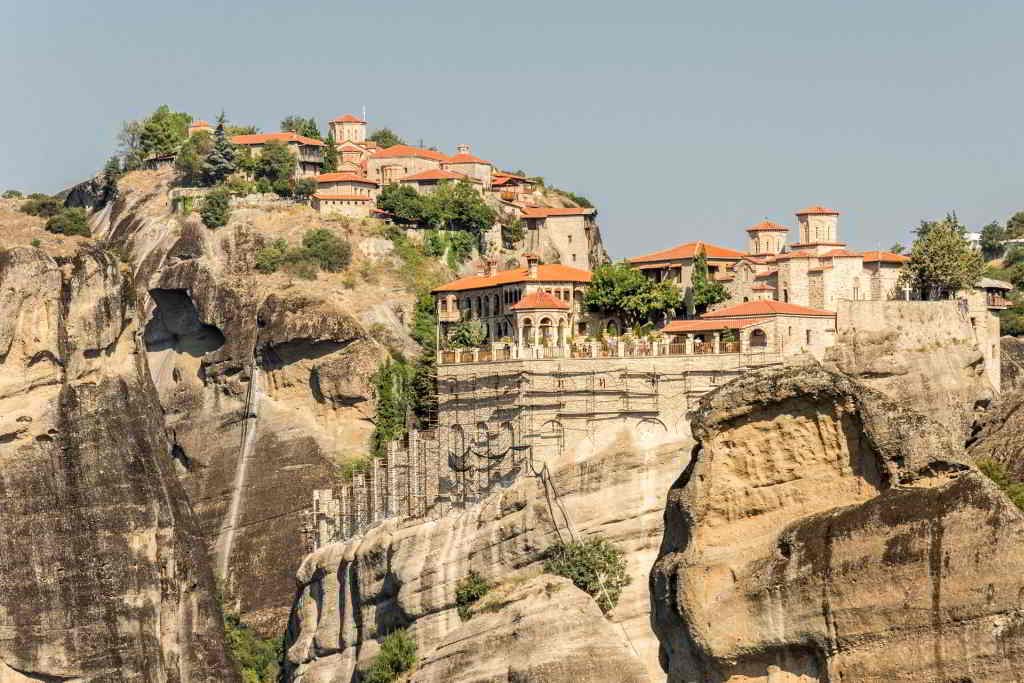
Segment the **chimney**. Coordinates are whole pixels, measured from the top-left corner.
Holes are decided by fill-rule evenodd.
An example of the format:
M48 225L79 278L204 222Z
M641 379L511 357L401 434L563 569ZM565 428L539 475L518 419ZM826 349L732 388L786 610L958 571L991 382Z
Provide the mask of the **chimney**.
M457 154L463 154L467 155L470 154L470 146L464 143L456 145Z
M529 253L525 255L527 263L528 275L528 279L537 279L538 277L539 257L534 253Z

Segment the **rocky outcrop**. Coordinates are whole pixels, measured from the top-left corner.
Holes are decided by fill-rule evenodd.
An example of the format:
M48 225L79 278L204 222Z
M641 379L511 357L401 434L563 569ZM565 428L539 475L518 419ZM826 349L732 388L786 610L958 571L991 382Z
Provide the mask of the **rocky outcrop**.
M1011 336L1005 336L1000 339L1001 359L1001 392L1005 394L1024 389L1024 339Z
M562 577L542 575L525 582L487 595L471 619L449 633L420 664L409 680L414 683L488 683L494 681L529 681L533 683L563 683L577 681L592 683L645 683L650 681L647 672L618 629L605 620L593 599Z
M396 627L406 627L417 640L422 661L437 661L458 648L456 631L463 626L456 609L455 588L471 569L496 585L535 575L541 569L544 551L556 540L569 537L568 522L578 536L603 535L624 551L632 580L608 618L612 631L636 653L652 681L663 677L657 661L658 644L651 630L646 579L660 540L664 493L690 455L690 440L645 448L624 428L598 452L563 458L552 464L550 484L528 474L474 506L432 520L387 520L348 542L328 545L307 556L296 576L299 587L287 638L287 657L291 681L350 681L354 671L365 670L377 650L377 639ZM605 627L574 611L563 615L554 607L548 615L550 639L557 641L574 628L607 635ZM476 671L502 668L505 654L493 649L487 662L482 651L465 662ZM515 608L494 614L495 637L506 631L515 632ZM568 653L580 644L553 642L545 646ZM474 616L467 626L493 623ZM603 620L599 612L588 611L594 619ZM548 656L538 653L538 663Z
M157 395L148 375L133 290L111 254L88 248L59 264L36 248L0 249L0 588L0 681L229 681L237 678L226 657L220 609L214 600L213 579L191 509L175 474Z
M662 644L662 660L671 681L856 681L866 683L900 680L969 681L1017 681L1022 677L1016 662L1024 649L1024 619L1019 610L1024 554L1024 516L989 480L968 465L954 432L848 378L812 366L751 373L704 397L691 425L699 442L694 458L669 492L663 546L650 578L653 624Z

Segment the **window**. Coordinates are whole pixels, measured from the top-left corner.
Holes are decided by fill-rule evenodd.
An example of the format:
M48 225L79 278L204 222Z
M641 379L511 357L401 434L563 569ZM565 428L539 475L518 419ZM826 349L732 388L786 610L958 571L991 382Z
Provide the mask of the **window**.
M812 331L807 329L806 334L806 344L810 345L811 343L812 345Z
M572 254L571 255L571 259L573 263L575 263L577 259L576 254L574 253Z
M572 235L568 235L567 238L568 243L571 244L572 242Z

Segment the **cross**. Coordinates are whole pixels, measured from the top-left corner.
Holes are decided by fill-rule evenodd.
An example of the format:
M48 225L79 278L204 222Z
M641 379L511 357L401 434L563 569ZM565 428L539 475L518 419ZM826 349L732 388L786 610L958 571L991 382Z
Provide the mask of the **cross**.
M905 295L905 300L909 301L910 299L911 286L910 285L906 285L903 287Z

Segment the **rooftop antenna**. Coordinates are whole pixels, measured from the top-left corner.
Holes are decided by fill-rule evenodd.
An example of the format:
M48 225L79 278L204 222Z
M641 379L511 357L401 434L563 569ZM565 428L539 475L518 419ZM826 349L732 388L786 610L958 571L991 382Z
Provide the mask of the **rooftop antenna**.
M365 103L362 107L362 118L365 123L366 120L366 108Z

